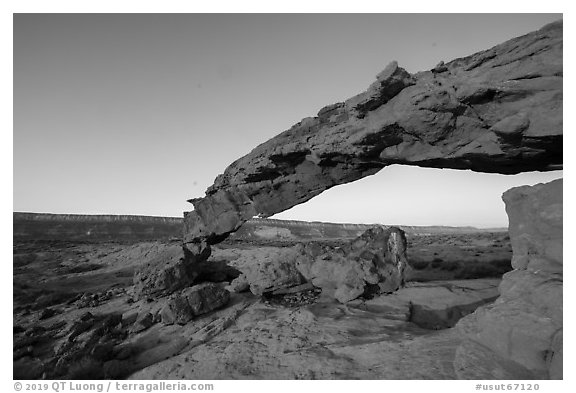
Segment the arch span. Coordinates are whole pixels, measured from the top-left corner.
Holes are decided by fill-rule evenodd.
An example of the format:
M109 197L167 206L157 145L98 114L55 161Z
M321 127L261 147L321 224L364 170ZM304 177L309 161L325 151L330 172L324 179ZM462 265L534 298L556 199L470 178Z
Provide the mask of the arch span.
M252 152L232 163L207 191L205 197L190 200L195 211L184 213L184 244L187 257L202 260L209 254L210 244L217 244L253 216L267 217L304 202L336 185L351 182L373 174L392 164L440 168L467 169L480 172L512 174L528 171L546 171L562 168L562 87L563 77L562 54L562 22L558 21L524 36L513 39L487 50L437 66L432 70L411 74L392 61L367 90L345 101L322 108L314 118L305 118L291 128L255 148Z

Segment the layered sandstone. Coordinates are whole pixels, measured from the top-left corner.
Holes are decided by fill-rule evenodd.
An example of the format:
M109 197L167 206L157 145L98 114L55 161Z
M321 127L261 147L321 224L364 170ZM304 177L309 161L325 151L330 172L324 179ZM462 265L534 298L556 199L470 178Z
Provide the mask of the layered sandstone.
M562 168L562 87L563 77L562 54L562 24L561 20L524 36L513 39L487 50L437 66L432 70L411 74L393 62L377 76L376 81L365 91L345 101L322 108L314 118L306 118L289 129L257 147L250 153L232 163L207 191L205 197L191 200L195 210L184 214L184 244L191 254L202 253L226 237L254 216L267 217L309 200L329 188L374 174L388 165L399 164L441 168L468 169L473 171L512 174L527 171L545 171Z
M512 271L505 275L499 288L500 296L494 304L479 309L473 314L460 321L458 325L466 340L456 353L455 369L459 377L467 379L515 379L540 378L562 379L563 306L563 183L560 179L549 183L513 188L503 195L509 219L509 229L513 250Z
M301 244L298 249L301 254L297 260L297 269L304 277L316 287L322 289L322 295L337 299L340 303L345 303L367 293L392 293L405 285L405 271L407 266L406 249L406 240L404 232L397 227L385 228L377 226L368 230L357 238L341 247L322 246L318 244L311 243L306 245Z
M300 243L292 247L281 248L269 247L260 248L258 253L236 259L233 264L242 274L231 283L230 289L236 292L240 292L249 288L254 295L286 293L314 288L320 288L324 297L337 300L343 304L366 294L390 293L404 286L407 263L405 234L401 229L394 227L373 226L355 239L340 246L322 245L318 243Z

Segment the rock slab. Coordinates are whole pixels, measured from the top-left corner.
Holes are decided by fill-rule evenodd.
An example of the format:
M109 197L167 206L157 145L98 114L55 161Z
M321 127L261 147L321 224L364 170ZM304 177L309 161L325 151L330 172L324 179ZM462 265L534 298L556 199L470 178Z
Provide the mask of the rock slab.
M463 317L473 312L480 306L493 302L498 296L499 279L477 279L473 280L461 280L439 281L423 283L412 282L392 294L377 296L372 299L363 301L356 300L348 304L353 307L358 307L368 311L380 313L390 319L409 321L423 328L438 330L452 327Z

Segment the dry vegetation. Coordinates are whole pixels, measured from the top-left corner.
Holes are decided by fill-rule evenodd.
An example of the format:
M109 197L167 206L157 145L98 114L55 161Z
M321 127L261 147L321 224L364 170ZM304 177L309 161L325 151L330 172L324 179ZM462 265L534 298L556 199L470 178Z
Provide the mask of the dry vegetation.
M409 274L409 280L418 281L425 281L451 279L470 279L492 277L499 277L511 270L512 250L509 235L505 232L481 232L475 233L440 235L408 235L409 248L408 253L409 262L412 268Z

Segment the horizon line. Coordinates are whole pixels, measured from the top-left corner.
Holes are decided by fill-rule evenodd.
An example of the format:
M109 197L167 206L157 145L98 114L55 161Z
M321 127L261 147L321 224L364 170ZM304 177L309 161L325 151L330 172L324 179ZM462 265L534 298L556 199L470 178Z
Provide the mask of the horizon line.
M357 222L338 222L314 220L310 221L291 219L265 218L255 216L248 220L264 220L289 222L291 221L307 223L333 224L346 225L365 225L369 226L374 225L378 225L404 227L434 227L457 228L490 229L508 229L508 225L502 226L486 226L464 225L427 224L411 225L413 224L392 224ZM59 216L79 216L102 217L129 217L152 218L158 218L183 220L183 217L171 216L144 215L142 214L111 214L91 213L87 214L83 213L51 213L41 212L19 211L13 211L13 214L46 215Z

